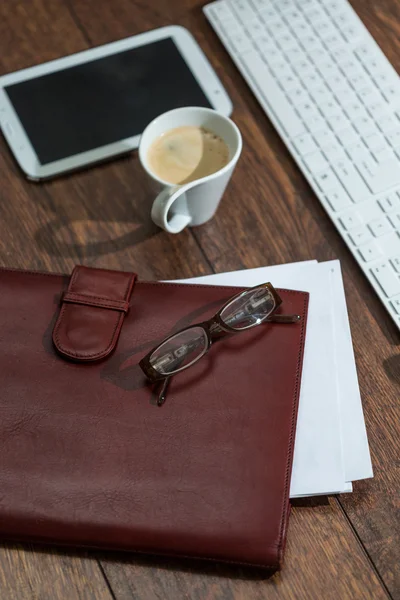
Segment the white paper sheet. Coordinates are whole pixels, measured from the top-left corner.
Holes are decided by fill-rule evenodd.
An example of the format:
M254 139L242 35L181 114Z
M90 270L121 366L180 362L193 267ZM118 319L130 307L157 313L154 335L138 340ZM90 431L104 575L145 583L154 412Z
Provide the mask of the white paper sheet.
M314 261L307 262L279 265L189 279L183 281L208 284L250 286L271 279L276 286L310 291L310 305L295 451L291 490L291 497L352 491L351 480L373 476L356 373L339 260L319 264ZM325 377L314 377L320 363ZM327 301L327 289L332 289Z
M339 259L324 264L328 264L331 270L334 325L334 335L336 351L336 367L340 406L341 427L345 473L345 478L348 482L366 478L373 477L373 473L359 387L347 309L343 282Z

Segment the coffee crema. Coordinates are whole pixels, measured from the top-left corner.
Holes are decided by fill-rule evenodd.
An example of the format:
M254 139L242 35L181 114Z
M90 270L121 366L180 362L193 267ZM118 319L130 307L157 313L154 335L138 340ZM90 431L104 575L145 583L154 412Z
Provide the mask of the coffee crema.
M229 148L223 139L210 130L197 126L182 126L167 131L154 141L150 146L147 154L148 166L155 175L163 180L173 184L185 184L210 175L218 171L229 163Z

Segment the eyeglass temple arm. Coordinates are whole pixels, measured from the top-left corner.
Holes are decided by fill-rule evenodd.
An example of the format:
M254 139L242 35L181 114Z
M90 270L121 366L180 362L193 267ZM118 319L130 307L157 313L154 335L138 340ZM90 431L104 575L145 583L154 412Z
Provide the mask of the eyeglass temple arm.
M289 323L293 323L297 322L301 320L301 316L296 314L288 315L276 314L272 314L271 316L267 318L265 322Z
M165 403L167 393L171 378L173 377L169 376L162 381L162 385L159 393L157 402L157 406L161 406Z

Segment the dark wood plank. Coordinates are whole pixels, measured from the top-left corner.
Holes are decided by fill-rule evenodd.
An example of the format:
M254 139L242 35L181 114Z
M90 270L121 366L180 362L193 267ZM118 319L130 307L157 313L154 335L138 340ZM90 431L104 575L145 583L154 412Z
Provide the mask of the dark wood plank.
M0 551L0 598L7 600L54 600L58 599L67 600L112 600L114 599L96 559L82 553L75 555L70 554L66 555L59 552L51 552L47 549L40 551L31 549L27 546L3 546Z

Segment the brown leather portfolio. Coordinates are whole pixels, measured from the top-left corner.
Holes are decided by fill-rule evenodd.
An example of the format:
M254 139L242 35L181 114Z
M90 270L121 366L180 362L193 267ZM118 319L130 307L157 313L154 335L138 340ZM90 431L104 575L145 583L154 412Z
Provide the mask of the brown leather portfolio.
M283 300L278 312L302 316L297 324L270 323L219 340L197 364L172 378L165 404L159 408L153 385L148 383L137 363L160 340L184 327L211 317L238 288L138 281L133 274L77 267L71 277L0 269L0 539L113 549L233 562L277 569L280 565L284 547L289 509L289 491L309 295L299 291L278 290Z

